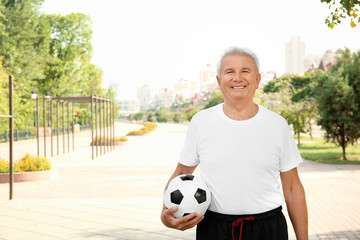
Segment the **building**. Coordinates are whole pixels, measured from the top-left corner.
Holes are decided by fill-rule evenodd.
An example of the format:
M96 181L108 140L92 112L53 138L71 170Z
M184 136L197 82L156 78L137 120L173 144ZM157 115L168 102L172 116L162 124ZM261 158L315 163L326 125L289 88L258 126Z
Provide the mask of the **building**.
M182 78L175 82L175 93L177 96L181 96L186 99L190 99L197 91L197 82L184 79L183 80Z
M151 92L150 87L146 84L142 86L137 88L137 99L139 102L140 106L140 110L146 110L150 108L151 100Z
M155 109L155 110L159 110L162 107L169 107L174 103L176 95L175 96L175 92L167 88L164 88L154 97L152 105Z
M210 92L217 88L218 86L216 78L216 67L210 64L208 64L200 70L200 92Z
M314 60L312 63L307 69L307 72L312 72L318 69L324 71L324 72L328 71L329 68L336 63L336 57L337 53L335 51L335 53L330 50L328 50L322 55L318 56L318 57L315 62Z
M337 53L332 52L331 50L327 50L324 55L323 57L324 63L325 64L328 66L330 65L334 65L336 61L336 57Z
M290 41L285 44L285 74L291 74L298 75L296 74L302 75L306 71L305 62L305 55L306 53L305 42L301 40L299 36L293 36L290 40Z
M316 68L320 63L323 57L323 55L315 54L310 54L306 56L305 61L305 68L306 70L311 69L315 67Z
M137 88L137 99L139 100L140 104L145 103L143 102L148 102L151 98L151 94L150 87L146 84L142 86Z
M275 71L267 71L269 72L264 73L266 72L261 72L261 78L260 87L264 87L268 82L277 78L277 76Z

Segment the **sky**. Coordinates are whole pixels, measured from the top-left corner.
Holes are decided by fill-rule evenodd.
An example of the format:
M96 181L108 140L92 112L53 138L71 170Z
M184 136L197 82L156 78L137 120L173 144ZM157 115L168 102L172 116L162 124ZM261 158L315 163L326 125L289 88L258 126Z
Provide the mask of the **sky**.
M229 0L77 0L45 0L42 10L45 14L58 13L63 15L80 12L89 15L93 22L93 38L92 42L94 50L92 62L104 70L104 88L114 83L117 87L117 98L136 99L137 88L146 84L150 86L152 95L156 94L159 90L166 87L172 89L176 81L182 78L198 82L201 68L209 64L216 65L219 57L229 45L249 48L257 54L260 60L260 72L275 71L279 77L285 72L285 43L289 41L292 36L298 36L306 43L306 54L323 54L327 50L335 51L340 48L348 47L353 51L360 50L360 27L350 28L350 20L346 19L332 30L325 25L325 20L330 11L327 4L322 3L318 0L263 0L251 1Z

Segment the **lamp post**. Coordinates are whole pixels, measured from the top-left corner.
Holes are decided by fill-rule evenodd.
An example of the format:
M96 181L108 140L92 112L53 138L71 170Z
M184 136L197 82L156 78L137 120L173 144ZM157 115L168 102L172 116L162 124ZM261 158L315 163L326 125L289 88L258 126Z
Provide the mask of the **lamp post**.
M39 100L37 92L36 93L35 88L32 92L31 97L31 99L35 100L36 102L34 114L34 126L36 126L37 144L37 156L39 156Z
M32 100L36 100L38 96L37 91L36 93L35 88L32 92L31 97ZM34 105L34 127L36 127L36 105Z
M51 97L49 93L49 91L43 98L43 110L44 126L44 155L46 158L46 100L50 99Z

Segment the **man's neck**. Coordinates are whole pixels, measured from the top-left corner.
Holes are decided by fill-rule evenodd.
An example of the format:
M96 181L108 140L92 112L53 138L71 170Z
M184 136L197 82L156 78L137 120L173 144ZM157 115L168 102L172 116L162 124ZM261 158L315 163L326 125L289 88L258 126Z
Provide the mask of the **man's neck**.
M225 114L225 115L234 120L245 120L249 119L253 117L257 114L259 109L258 105L253 102L243 103L236 103L232 104L224 101L223 110Z

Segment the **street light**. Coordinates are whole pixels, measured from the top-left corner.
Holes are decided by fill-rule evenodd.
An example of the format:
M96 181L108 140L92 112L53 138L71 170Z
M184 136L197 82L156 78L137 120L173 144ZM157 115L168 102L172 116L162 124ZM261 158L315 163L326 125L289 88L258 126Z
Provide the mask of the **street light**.
M32 91L31 98L31 99L36 100L38 96L38 95L35 89Z
M36 126L37 145L37 156L39 156L39 123L38 125L39 119L39 100L38 95L35 89L32 91L31 98L31 99L36 100L36 102L34 114L34 126Z
M44 99L48 99L47 100L51 99L51 96L49 90L46 95L45 94ZM51 121L50 117L51 111L49 111L48 126L49 128L51 124L50 120ZM45 103L44 106L45 107L46 107Z
M31 99L36 100L38 96L38 95L35 89L32 91L31 98ZM34 105L34 127L36 127L36 105Z

